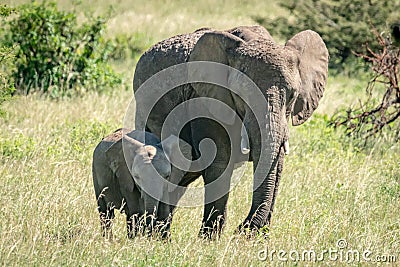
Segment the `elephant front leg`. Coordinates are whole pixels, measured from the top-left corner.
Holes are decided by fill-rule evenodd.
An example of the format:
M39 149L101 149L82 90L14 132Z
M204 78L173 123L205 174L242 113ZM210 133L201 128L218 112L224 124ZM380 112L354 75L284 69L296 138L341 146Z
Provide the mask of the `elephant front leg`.
M157 218L156 222L155 231L162 240L169 240L170 238L170 228L172 221L172 211L173 207L170 204L161 202L160 201L157 213ZM168 192L165 193L168 194Z
M137 235L139 231L139 221L140 215L138 214L135 214L131 215L127 215L126 219L127 227L127 237L131 239L137 236Z
M143 204L139 203L143 200L140 197L140 193L137 188L134 188L133 192L124 192L126 203L125 212L126 212L127 234L128 238L132 238L136 236L138 233L140 229L140 219L143 214Z
M210 166L204 173L205 193L205 204L203 217L202 228L200 231L199 236L211 239L214 239L219 237L224 225L226 218L226 207L229 195L230 181L233 169L231 166L224 168L214 166Z

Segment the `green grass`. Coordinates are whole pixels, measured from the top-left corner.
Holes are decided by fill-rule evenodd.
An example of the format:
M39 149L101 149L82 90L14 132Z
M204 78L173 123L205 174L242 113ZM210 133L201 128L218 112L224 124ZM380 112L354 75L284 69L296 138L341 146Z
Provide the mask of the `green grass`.
M202 208L178 208L172 228L172 241L168 243L142 238L128 240L125 235L125 216L117 213L114 228L114 241L105 241L101 235L91 175L91 155L95 146L103 136L122 126L123 118L133 91L121 89L102 95L91 93L83 97L54 101L39 96L17 97L4 105L6 115L0 119L0 204L0 265L9 266L177 266L265 266L271 263L258 260L259 251L315 250L318 254L325 249L336 249L339 238L348 241L348 249L369 250L374 254L395 255L400 262L400 191L399 144L386 137L379 138L365 150L361 150L357 142L345 138L341 132L328 127L326 118L339 108L356 102L357 96L363 93L365 80L338 76L329 78L327 90L316 113L305 125L291 128L291 153L287 156L270 232L267 239L259 237L250 240L232 233L247 214L251 203L251 163L247 166L245 175L231 193L228 205L228 220L221 239L213 242L198 239L197 234L201 224ZM220 1L218 5L191 3L187 1L154 1L144 4L134 1L100 1L95 5L84 1L82 10L87 8L99 12L106 10L109 3L114 4L114 14L109 25L112 34L143 32L151 40L157 40L176 33L187 32L203 26L210 26L223 29L242 24L253 24L250 17L261 12L272 16L274 9L261 1ZM127 74L126 80L132 80L133 66L122 65L120 70ZM326 260L321 265L349 265L343 262ZM287 265L309 266L312 262L291 262ZM281 265L275 254L273 265ZM65 2L62 8L71 8L70 2Z
M209 264L238 266L243 265L264 265L257 258L257 252L265 248L279 250L294 250L336 248L336 241L341 238L346 239L351 249L369 249L375 253L397 254L399 250L399 228L400 172L398 166L399 146L383 140L378 141L375 147L361 153L351 141L343 139L342 134L327 128L324 116L318 114L303 126L291 128L291 154L287 156L269 239L257 238L250 240L233 235L234 230L247 214L251 200L251 164L247 168L246 174L232 192L228 206L228 221L221 240L213 242L204 241L197 238L203 208L179 208L174 219L171 244L140 238L130 240L125 239L125 223L123 215L117 214L115 228L115 241L106 241L101 237L91 177L91 154L96 144L104 135L121 126L125 109L131 95L131 91L122 91L112 96L91 94L83 98L53 102L33 96L16 98L5 106L8 116L1 121L0 173L2 180L0 191L1 210L0 251L1 265L119 265L202 265Z

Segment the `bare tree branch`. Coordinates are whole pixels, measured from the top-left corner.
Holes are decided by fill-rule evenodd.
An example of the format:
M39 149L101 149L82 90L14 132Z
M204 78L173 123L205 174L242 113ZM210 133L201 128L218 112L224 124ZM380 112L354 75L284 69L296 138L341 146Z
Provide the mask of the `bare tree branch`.
M359 106L355 108L350 108L345 112L338 113L332 118L331 123L335 128L342 126L346 127L347 134L351 136L359 137L367 139L376 135L381 132L383 128L388 127L400 117L400 91L398 82L399 80L400 58L400 49L396 47L395 43L390 41L390 37L386 38L379 34L375 27L372 26L372 30L380 46L379 51L375 51L366 44L366 53L354 53L355 55L364 59L370 66L373 76L366 86L366 90L368 97L365 102L359 102ZM379 83L383 85L385 90L382 94L380 104L373 104L374 101L373 94L379 93L375 85Z

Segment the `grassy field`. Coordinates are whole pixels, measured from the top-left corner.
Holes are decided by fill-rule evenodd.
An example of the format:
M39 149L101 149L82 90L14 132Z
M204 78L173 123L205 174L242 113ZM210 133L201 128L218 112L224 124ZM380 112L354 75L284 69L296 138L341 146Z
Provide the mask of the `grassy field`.
M197 234L201 224L202 208L178 208L172 228L172 241L168 243L142 238L128 240L125 236L125 216L117 213L114 228L116 237L111 241L104 240L101 235L91 175L91 156L94 148L101 138L122 125L122 120L132 96L132 90L119 89L105 95L91 93L83 97L54 101L38 96L20 96L5 104L6 115L0 119L0 203L0 265L9 266L251 266L282 265L287 260L287 265L308 266L316 263L301 260L303 252L315 251L320 265L348 265L345 255L358 251L362 260L363 255L372 260L395 261L400 262L400 145L385 136L379 138L365 150L361 150L357 142L344 138L342 133L327 127L327 117L340 107L356 102L367 82L358 79L339 76L329 78L325 95L315 115L304 125L291 128L291 154L287 155L271 229L267 239L259 237L250 240L232 233L247 214L251 201L251 164L248 164L245 175L231 193L228 205L228 220L222 239L212 242L197 239ZM223 29L242 24L253 24L251 17L255 15L273 15L277 6L257 1L206 1L201 4L197 2L160 0L147 2L121 0L117 1L83 1L81 9L102 13L112 4L113 15L109 23L109 34L124 32L128 34L141 32L149 42L205 26ZM120 70L128 82L132 79L134 65L120 64ZM61 1L64 9L74 8L68 1ZM20 3L25 1L0 1L4 3ZM350 265L366 265L366 263L351 262Z

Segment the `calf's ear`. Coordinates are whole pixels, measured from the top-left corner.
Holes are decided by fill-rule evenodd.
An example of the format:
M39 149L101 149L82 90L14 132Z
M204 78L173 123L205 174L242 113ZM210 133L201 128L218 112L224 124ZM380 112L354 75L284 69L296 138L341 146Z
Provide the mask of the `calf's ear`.
M125 161L122 148L122 139L120 139L117 141L106 150L105 153L107 159L110 164L111 171L112 170L115 174L117 171L117 170L121 164L125 164Z
M133 161L135 155L140 148L144 146L144 144L126 135L122 138L117 141L112 145L105 151L106 157L111 164L111 168L115 173L119 165L124 164L131 165Z

